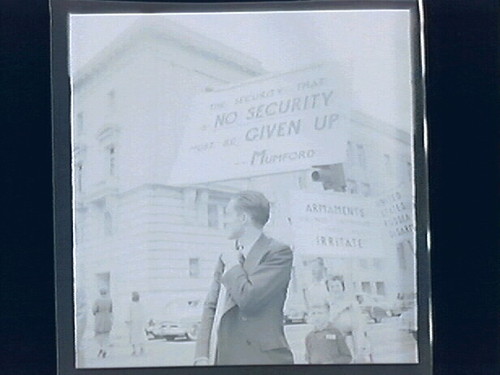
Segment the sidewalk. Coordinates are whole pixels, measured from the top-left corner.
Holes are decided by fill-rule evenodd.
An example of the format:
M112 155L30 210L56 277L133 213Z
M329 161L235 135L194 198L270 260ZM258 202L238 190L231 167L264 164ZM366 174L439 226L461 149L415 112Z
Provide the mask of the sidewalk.
M160 367L191 366L193 362L195 345L194 341L184 341L148 340L145 344L145 354L141 356L131 356L132 348L126 337L112 337L107 358L97 358L98 347L93 338L89 337L84 340L84 366L89 368ZM372 344L374 363L415 363L417 345L410 333L401 330L397 320L392 318L378 324L370 324L368 328L368 334ZM285 325L285 333L294 356L295 364L305 364L305 337L312 328L309 324Z

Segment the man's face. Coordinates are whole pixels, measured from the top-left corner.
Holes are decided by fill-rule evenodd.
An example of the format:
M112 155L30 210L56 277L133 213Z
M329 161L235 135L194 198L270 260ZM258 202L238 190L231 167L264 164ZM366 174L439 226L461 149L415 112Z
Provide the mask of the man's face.
M319 261L315 260L311 265L311 270L313 278L316 281L320 281L323 279L324 273L324 267Z
M236 210L235 205L235 201L231 200L228 204L226 208L224 222L225 226L225 230L228 238L229 239L233 240L241 238L244 232L245 214Z

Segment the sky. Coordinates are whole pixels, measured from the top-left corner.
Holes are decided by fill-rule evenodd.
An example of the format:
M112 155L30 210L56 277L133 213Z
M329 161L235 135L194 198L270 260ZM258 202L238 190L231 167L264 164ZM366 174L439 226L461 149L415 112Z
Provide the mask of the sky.
M323 61L335 61L352 66L353 108L386 122L396 127L410 132L412 125L412 92L410 76L410 20L408 10L379 10L359 11L307 11L285 12L229 13L197 13L146 15L131 14L127 15L72 15L70 26L70 55L71 71L76 71L91 60L93 56L113 44L113 40L136 22L148 23L167 18L172 21L251 56L262 62L264 68L271 73L284 72Z

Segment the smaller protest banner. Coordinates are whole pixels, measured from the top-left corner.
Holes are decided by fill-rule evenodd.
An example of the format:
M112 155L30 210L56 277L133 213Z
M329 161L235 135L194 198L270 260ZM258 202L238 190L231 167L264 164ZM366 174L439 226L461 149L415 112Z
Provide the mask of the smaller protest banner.
M293 190L290 194L290 216L293 228L295 249L299 254L304 255L345 257L382 257L386 255L387 246L385 231L373 198L369 198L342 193L331 192L319 193L311 193Z
M380 213L383 224L387 231L389 237L393 243L398 243L404 240L408 240L414 243L415 229L415 219L414 200L412 197L412 190L410 186L406 184L402 184L396 187L376 198L376 205Z

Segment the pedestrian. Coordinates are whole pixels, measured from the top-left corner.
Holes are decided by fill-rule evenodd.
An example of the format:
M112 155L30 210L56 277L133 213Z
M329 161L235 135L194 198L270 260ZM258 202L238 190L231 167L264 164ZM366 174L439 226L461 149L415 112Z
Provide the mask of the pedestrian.
M92 311L95 318L94 323L95 338L99 346L99 351L97 356L104 358L108 355L107 351L109 344L109 338L112 327L112 301L108 294L108 291L105 287L99 290L100 296L94 303Z
M346 291L344 282L342 276L329 276L326 281L326 285L329 293L330 317L330 323L336 328L346 337L346 341L351 351L353 358L353 363L363 363L372 362L371 344L367 332L367 328L365 319L361 311L359 304L356 299L350 297Z
M194 365L240 365L293 364L293 356L284 334L283 319L283 307L286 297L291 272L293 256L290 247L263 234L263 228L270 218L270 203L262 193L253 191L242 191L231 200L226 208L225 222L228 239L235 241L234 248L230 248L221 254L217 262L215 273L205 302L195 354Z
M310 267L311 275L311 280L308 284L303 290L305 305L307 311L309 312L310 306L327 303L329 296L328 291L326 287L325 279L327 270L324 264L323 258L317 257L309 262L308 265Z
M77 287L75 295L76 315L76 345L77 363L77 367L85 367L85 363L83 345L83 338L87 324L87 316L88 312L87 301L85 290L81 287Z
M131 301L129 308L129 319L127 322L129 329L129 340L132 347L132 356L140 355L144 355L144 345L146 337L145 334L145 330L146 320L145 316L144 309L140 301L140 296L138 291L132 292Z
M352 356L342 333L329 322L329 303L318 304L311 306L308 317L308 323L312 324L314 328L306 337L305 341L306 349L306 361L310 364L347 364L351 362Z

